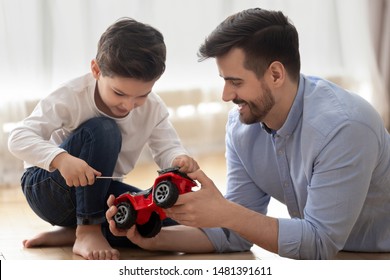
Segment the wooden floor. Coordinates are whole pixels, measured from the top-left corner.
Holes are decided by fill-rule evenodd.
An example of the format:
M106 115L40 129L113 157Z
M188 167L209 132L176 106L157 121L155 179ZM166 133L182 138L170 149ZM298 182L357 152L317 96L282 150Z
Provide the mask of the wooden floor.
M19 186L5 188L0 186L0 259L13 260L62 260L83 259L73 254L71 247L54 247L25 249L22 245L22 240L34 236L43 231L48 231L54 229L51 225L43 221L37 217L27 204ZM121 253L121 259L144 259L148 260L157 259L182 259L186 260L201 259L213 259L217 260L230 259L272 259L281 257L257 247L248 252L242 253L220 254L186 254L159 252L148 252L143 250L123 248L118 248ZM217 186L221 186L221 191L224 192L226 171L225 166L225 162L223 154L217 154L199 158L198 161L204 171L213 179ZM150 187L157 175L157 171L158 167L153 163L149 164L141 164L125 179L134 185L146 188ZM14 180L17 182L18 178Z
M83 259L73 254L71 247L57 247L25 249L22 245L22 240L34 236L43 231L48 231L54 229L51 225L43 221L34 214L27 204L19 186L11 187L4 187L0 186L0 260L64 260ZM160 252L148 252L143 250L118 248L121 254L121 259L152 260L173 260L177 259L184 260L260 260L272 260L276 259L281 260L287 260L253 245L251 251L243 253L217 254L184 254ZM220 189L223 194L225 192L226 176L225 160L223 154L216 154L197 158L201 167ZM141 164L125 179L134 185L146 188L150 187L157 175L157 166L154 164ZM390 259L390 254L380 254L350 253L342 252L337 255L337 259ZM289 217L285 206L271 199L268 215L276 217ZM19 178L14 179L17 182Z

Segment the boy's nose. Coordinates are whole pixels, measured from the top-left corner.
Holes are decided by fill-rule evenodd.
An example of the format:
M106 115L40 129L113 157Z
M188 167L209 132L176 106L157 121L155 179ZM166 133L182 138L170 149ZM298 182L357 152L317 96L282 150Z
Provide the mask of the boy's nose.
M128 100L121 105L129 111L135 108L135 101L133 100Z

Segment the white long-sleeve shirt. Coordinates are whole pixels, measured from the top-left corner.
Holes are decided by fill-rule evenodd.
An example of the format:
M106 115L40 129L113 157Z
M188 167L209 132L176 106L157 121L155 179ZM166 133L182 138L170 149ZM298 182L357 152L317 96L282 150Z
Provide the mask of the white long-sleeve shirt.
M40 101L30 116L23 120L21 124L10 133L8 143L9 149L15 156L24 161L24 167L37 166L51 172L50 164L55 157L65 151L58 147L70 134L74 130L87 120L99 116L108 116L98 109L94 100L94 94L96 82L91 74L87 74L65 84ZM122 146L113 176L122 176L130 172L134 167L145 145L147 143L155 161L160 168L165 168L170 166L174 158L187 152L181 144L177 134L168 118L168 111L162 100L154 93L150 93L144 105L134 109L124 118L111 118L117 122L122 134ZM111 151L100 151L105 154Z

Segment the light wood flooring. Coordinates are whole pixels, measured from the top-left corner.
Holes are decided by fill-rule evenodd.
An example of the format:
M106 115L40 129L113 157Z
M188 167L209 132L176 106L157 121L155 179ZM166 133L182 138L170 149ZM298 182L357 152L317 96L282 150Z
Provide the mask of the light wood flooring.
M0 260L62 260L83 259L73 254L71 247L53 247L25 249L22 245L22 240L34 236L40 232L47 231L54 229L51 225L41 220L29 207L21 191L19 186L11 187L0 187ZM257 247L248 252L225 254L189 254L158 252L149 252L138 249L118 248L121 253L121 259L182 259L186 260L207 259L223 260L224 259L268 259L281 258L276 255ZM217 186L221 187L221 192L225 192L225 160L223 154L215 154L213 155L203 156L197 159L203 170L213 179ZM149 188L157 175L157 171L158 167L153 163L140 164L126 177L126 181L131 182L132 184L142 188ZM20 180L16 177L15 181L16 183Z
M83 259L73 254L71 247L52 247L25 249L22 245L22 240L32 237L41 232L52 230L53 227L36 216L29 207L21 191L19 186L9 187L4 187L0 186L0 260L64 260ZM185 254L161 252L149 252L138 249L118 248L121 253L121 259L152 260L204 260L208 259L213 260L262 260L287 260L254 245L249 252L224 254ZM199 157L197 159L201 167L220 189L223 194L225 192L226 174L225 160L223 154L213 154ZM139 164L125 180L135 185L146 188L150 187L157 175L157 166L153 163L148 164ZM390 259L390 254L375 254L359 253L361 254L341 252L337 255L337 259ZM276 217L288 217L285 206L271 199L268 215ZM20 178L15 178L16 185Z

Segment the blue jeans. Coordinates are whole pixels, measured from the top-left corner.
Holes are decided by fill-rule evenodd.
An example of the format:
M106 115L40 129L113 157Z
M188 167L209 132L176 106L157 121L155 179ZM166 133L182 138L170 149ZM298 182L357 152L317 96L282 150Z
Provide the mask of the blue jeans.
M140 192L138 188L121 182L108 179L95 180L94 185L82 187L69 187L58 170L50 172L37 167L31 167L26 170L21 179L22 189L31 208L39 217L53 225L68 227L76 227L77 225L102 224L102 232L112 246L135 247L126 237L114 237L109 230L105 215L107 208L106 202L110 194L117 196L125 192ZM122 138L120 130L115 121L105 117L97 117L89 120L84 123L71 134L60 146L70 154L84 160L92 167L101 172L103 176L112 176L121 147ZM165 219L162 226L170 226L178 223L170 219Z
M26 170L22 177L21 181L22 189L31 208L39 217L53 225L68 227L74 227L78 225L101 224L107 224L105 214L107 207L106 200L111 193L117 196L127 191L134 192L140 191L139 189L127 184L109 179L97 179L93 185L82 187L69 187L58 170L50 172L37 167L31 167ZM122 139L120 130L115 121L105 117L98 117L89 120L84 123L71 134L60 146L70 154L84 160L92 167L102 173L102 176L112 176L121 148ZM102 229L105 234L110 235L109 229Z

